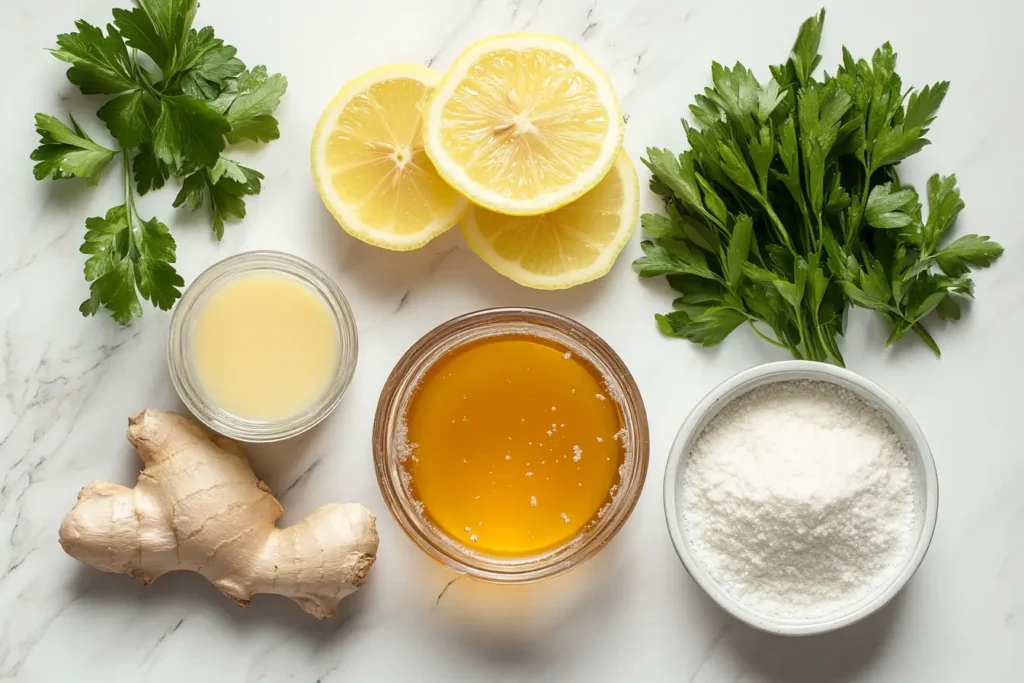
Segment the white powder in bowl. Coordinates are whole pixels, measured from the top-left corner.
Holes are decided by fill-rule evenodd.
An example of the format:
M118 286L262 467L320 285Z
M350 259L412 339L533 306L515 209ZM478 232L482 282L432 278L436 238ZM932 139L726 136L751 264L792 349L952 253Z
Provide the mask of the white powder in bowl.
M819 618L855 602L894 578L912 543L915 520L914 480L903 446L883 415L850 392L825 382L791 381L765 385L737 398L716 415L696 440L683 470L682 513L696 557L729 594L754 611L787 618Z

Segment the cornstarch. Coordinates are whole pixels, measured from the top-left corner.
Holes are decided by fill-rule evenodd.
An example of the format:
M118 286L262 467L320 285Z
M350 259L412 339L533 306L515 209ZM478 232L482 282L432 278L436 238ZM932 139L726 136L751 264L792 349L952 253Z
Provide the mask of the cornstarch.
M883 415L850 392L825 382L789 381L759 387L731 402L710 422L695 442L683 471L682 512L696 557L727 592L754 611L789 618L818 618L860 600L893 578L911 547L916 516L913 478L904 448Z

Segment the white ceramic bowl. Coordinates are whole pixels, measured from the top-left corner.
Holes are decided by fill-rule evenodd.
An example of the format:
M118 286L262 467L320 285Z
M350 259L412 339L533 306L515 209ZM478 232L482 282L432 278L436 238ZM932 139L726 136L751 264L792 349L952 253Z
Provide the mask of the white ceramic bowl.
M671 449L665 474L664 495L667 522L671 539L684 566L699 586L726 611L754 628L781 635L809 635L827 632L852 624L874 613L891 600L909 580L921 563L933 537L938 505L938 484L934 462L924 434L906 408L889 393L873 382L851 371L823 363L803 361L785 361L762 365L737 374L714 389L697 404L681 427ZM793 619L760 613L741 604L720 586L694 554L682 516L681 493L682 474L690 451L697 437L724 406L752 389L772 383L793 380L809 380L829 382L850 391L880 411L887 419L906 451L916 486L915 538L901 568L889 582L855 603L833 613L814 619Z

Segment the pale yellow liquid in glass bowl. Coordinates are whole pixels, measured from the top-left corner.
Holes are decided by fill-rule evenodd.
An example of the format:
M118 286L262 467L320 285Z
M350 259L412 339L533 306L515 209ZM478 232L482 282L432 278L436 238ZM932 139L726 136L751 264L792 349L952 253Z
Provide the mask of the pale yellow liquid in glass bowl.
M257 272L235 277L211 293L196 317L191 346L196 377L207 396L224 410L246 420L276 421L304 412L326 391L336 372L340 355L340 340L334 315L321 296L294 277L280 273Z

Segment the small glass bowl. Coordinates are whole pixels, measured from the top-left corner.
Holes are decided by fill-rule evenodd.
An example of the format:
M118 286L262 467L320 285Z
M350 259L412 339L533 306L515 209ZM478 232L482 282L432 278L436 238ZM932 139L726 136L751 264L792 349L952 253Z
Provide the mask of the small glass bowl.
M460 573L495 583L525 583L554 577L584 562L605 546L620 529L636 505L644 483L649 459L649 435L646 411L637 385L619 356L592 331L567 317L536 309L524 308L493 308L470 313L445 322L416 342L395 366L384 387L377 407L373 435L374 462L378 481L384 499L403 530L430 556ZM462 345L484 338L525 335L554 342L589 362L602 376L621 413L625 434L622 442L627 454L618 485L606 509L576 537L559 547L541 554L519 557L499 557L473 552L438 529L418 510L421 506L411 495L403 469L399 445L403 440L401 425L410 400L420 380L433 364Z
M358 353L357 331L353 314L344 295L336 283L323 271L301 258L277 251L251 251L232 256L214 264L198 276L186 290L175 308L171 323L168 346L168 364L172 382L182 401L197 418L213 430L237 440L248 442L272 442L295 436L313 427L327 417L340 402L353 377ZM309 287L321 297L332 313L336 322L340 346L339 359L332 380L321 396L302 412L278 421L248 420L235 415L218 406L206 393L197 377L190 350L196 318L211 294L230 281L240 276L262 272L289 276Z

